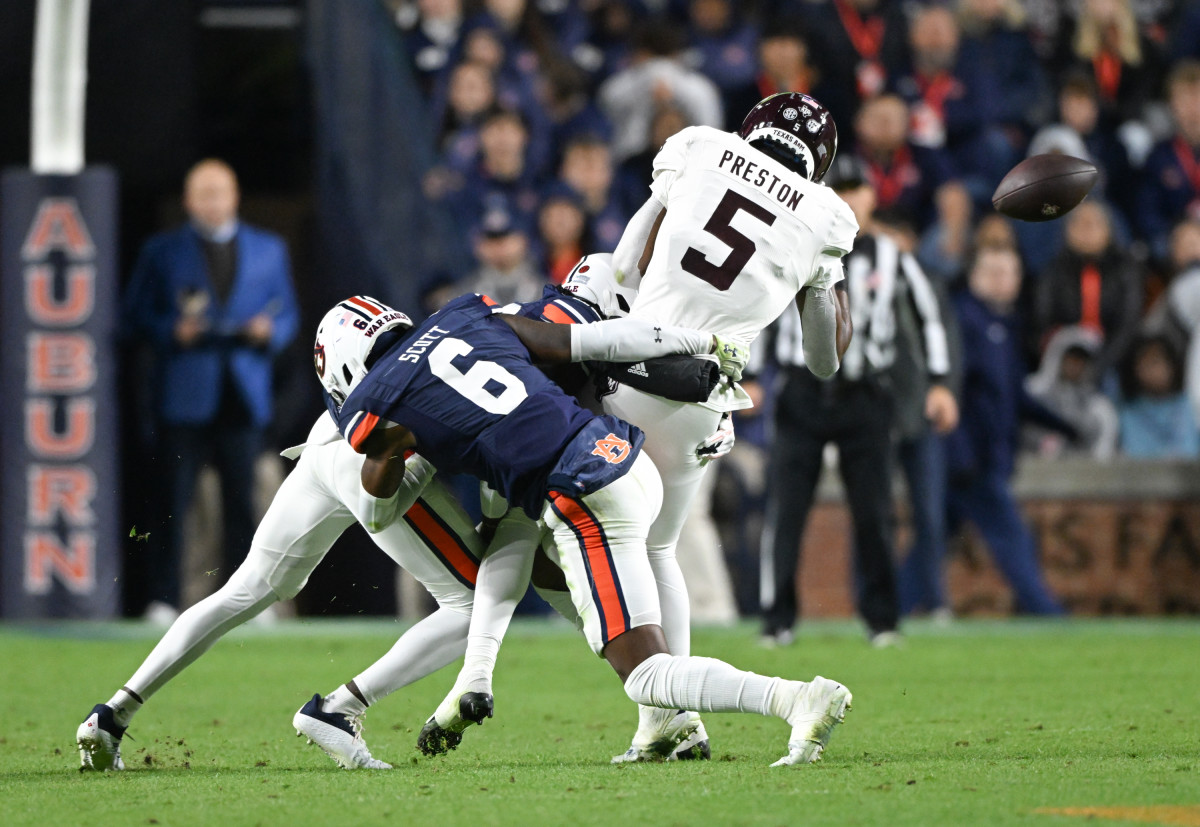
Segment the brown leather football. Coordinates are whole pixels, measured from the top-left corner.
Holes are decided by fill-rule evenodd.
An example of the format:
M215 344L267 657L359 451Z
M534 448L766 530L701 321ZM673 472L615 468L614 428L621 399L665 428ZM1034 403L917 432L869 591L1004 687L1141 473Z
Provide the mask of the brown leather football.
M1043 154L1027 158L1010 170L1000 183L992 196L992 203L996 210L1010 217L1027 222L1041 222L1059 218L1079 204L1091 189L1098 177L1098 169L1088 161L1062 154Z

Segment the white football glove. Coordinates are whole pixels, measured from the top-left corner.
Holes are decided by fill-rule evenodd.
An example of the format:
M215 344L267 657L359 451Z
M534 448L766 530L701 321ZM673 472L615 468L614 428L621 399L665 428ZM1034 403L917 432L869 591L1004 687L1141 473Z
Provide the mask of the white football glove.
M750 357L749 347L713 334L713 353L717 356L720 362L720 368L722 373L730 377L735 382L741 379L743 370L748 362Z
M730 412L724 412L716 431L700 443L696 449L696 454L703 466L710 461L724 456L732 450L735 442L735 437L732 416Z

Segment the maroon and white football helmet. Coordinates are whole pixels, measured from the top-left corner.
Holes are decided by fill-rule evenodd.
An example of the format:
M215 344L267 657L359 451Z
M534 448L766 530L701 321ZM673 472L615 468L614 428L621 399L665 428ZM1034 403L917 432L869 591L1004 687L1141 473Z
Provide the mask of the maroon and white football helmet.
M812 97L801 93L787 92L768 96L751 109L737 132L743 139L784 163L810 181L819 182L829 168L837 151L837 130L834 121L826 108Z

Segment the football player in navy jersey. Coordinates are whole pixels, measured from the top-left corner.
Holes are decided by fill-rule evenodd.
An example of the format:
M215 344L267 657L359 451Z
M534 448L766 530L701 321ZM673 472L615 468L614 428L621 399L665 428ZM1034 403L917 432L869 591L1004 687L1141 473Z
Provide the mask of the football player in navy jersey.
M278 491L256 531L247 557L222 588L182 613L135 672L107 703L97 704L76 732L82 768L99 771L124 769L119 744L134 715L155 694L227 632L248 621L275 602L295 597L342 532L357 520L367 527L378 546L422 583L438 603L439 609L406 631L385 656L324 698L315 695L296 715L293 724L345 768L389 768L387 764L372 757L361 736L361 715L368 705L457 659L464 651L471 612L472 594L485 544L453 495L433 479L433 467L416 455L406 465L395 503L398 518L383 524L363 510L360 477L363 458L341 440L333 421L323 413L314 425L305 444L284 452L300 459Z
M724 373L738 376L746 349L705 334L628 318L581 326L549 324L498 311L486 296L468 295L455 300L417 327L400 323L388 337L374 338L398 312L364 296L351 298L329 310L318 329L314 353L317 371L344 438L365 457L361 474L365 509L386 522L395 511L407 451L416 451L442 472L472 472L532 520L542 519L552 536L555 562L564 570L588 643L614 667L632 701L666 710L745 711L784 718L792 727L788 752L776 765L802 764L817 760L852 700L845 686L818 676L808 683L754 675L712 658L670 656L663 636L656 585L646 552L646 534L662 502L661 480L650 458L641 452L641 430L613 416L587 413L533 365L587 360L636 361L671 353L717 353ZM670 750L697 726L685 715L677 728L666 732Z

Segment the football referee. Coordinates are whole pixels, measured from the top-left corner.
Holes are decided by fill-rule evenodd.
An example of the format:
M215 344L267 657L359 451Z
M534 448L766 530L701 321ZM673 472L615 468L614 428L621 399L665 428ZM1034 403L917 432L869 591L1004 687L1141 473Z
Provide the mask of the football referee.
M856 603L874 646L887 646L898 642L899 607L893 549L891 482L894 394L889 378L897 347L897 305L909 301L921 328L929 385L924 410L935 431L949 430L957 420L957 405L945 382L950 369L947 339L936 295L913 256L900 250L891 237L871 229L876 199L860 161L850 156L838 157L825 181L853 208L861 228L853 250L844 258L845 280L838 287L848 289L855 334L838 372L831 380L818 380L804 365L798 314L793 306L776 322L767 346L779 367L761 570L761 602L764 618L764 644L790 644L798 612L796 577L801 539L821 471L825 445L837 445L840 471L852 517Z

